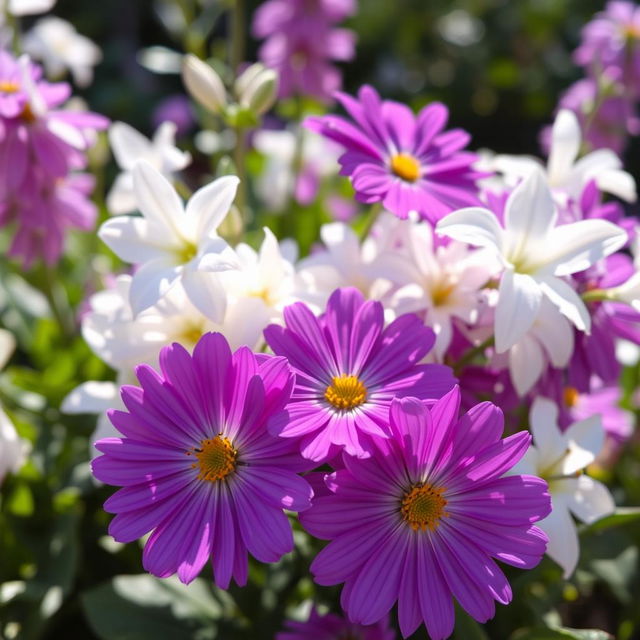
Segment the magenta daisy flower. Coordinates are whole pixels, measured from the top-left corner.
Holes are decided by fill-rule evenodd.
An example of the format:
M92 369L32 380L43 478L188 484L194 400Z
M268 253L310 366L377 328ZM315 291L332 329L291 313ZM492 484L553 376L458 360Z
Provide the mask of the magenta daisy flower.
M442 103L430 103L416 117L406 105L392 101L383 101L371 86L362 86L357 99L342 93L335 94L354 122L332 115L308 118L305 122L307 127L339 143L347 149L340 159L342 175L350 176L358 200L365 203L382 202L384 208L405 219L410 211L417 211L422 218L434 222L453 210L478 204L476 180L486 174L474 170L472 166L477 159L476 154L463 150L470 141L469 134L459 129L443 131L448 118L448 109Z
M286 631L276 634L275 640L335 640L339 639L348 640L395 640L396 634L389 626L388 617L373 625L366 626L352 623L340 616L330 614L320 615L314 606L310 613L309 618L306 622L290 621L285 622Z
M257 359L249 349L241 348L232 354L222 334L205 334L194 348L193 357L177 343L162 349L160 356L161 375L145 364L138 367L136 372L142 388L124 385L121 395L128 411L111 410L108 417L124 437L99 440L95 447L104 454L92 462L93 474L102 482L123 487L106 501L104 510L117 514L108 530L119 542L132 542L152 530L143 550L143 568L161 578L177 573L182 582L191 582L211 558L216 585L227 589L232 577L242 586L247 580L248 552L261 562L274 562L294 548L291 527L283 509L298 511L307 508L312 494L309 484L295 472L304 469L304 463L288 441L270 437L266 426L281 413L290 395L294 379L284 358Z
M344 456L345 467L326 479L332 495L315 499L312 508L300 516L303 526L314 536L332 541L314 559L310 569L319 585L332 585L344 582L340 603L352 622L368 625L384 618L397 600L400 631L407 638L424 622L432 640L448 638L454 626L453 597L474 618L482 623L495 615L495 600L506 605L513 597L508 582L493 558L517 567L530 568L537 564L546 550L546 534L531 524L545 517L552 510L546 483L538 477L520 475L502 476L527 452L532 436L523 431L502 440L503 418L501 410L486 401L459 418L460 393L457 387L430 408L415 398L394 400L389 413L393 439L376 439L373 456L365 460Z
M317 462L324 461L336 455L341 447L350 455L366 457L370 453L372 437L389 438L388 413L392 398L410 395L426 399L439 398L453 387L455 380L449 367L433 364L417 364L431 349L435 340L434 333L413 314L402 315L384 329L383 305L376 301L366 301L356 288L337 289L329 299L325 313L317 319L304 303L296 303L284 309L285 328L271 324L264 332L267 343L276 354L287 357L296 374L296 385L289 405L287 419L272 424L273 433L286 438L299 438L302 456Z

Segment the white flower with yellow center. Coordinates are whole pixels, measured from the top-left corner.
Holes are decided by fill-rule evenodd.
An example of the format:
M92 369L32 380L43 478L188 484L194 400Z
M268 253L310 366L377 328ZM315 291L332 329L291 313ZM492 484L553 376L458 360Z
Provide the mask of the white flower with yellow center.
M436 227L437 232L457 240L489 249L501 262L504 268L500 283L495 322L495 346L499 353L505 352L518 342L531 328L537 317L543 297L547 297L579 330L589 332L591 322L588 310L578 294L562 277L582 271L623 246L627 238L626 232L615 224L595 218L556 227L557 213L550 190L542 173L535 170L521 182L510 195L506 204L503 228L490 210L472 207L453 212L441 220Z
M513 467L510 474L527 474L541 477L547 481L552 500L552 512L543 520L536 523L550 538L546 553L563 568L566 579L575 571L579 556L579 542L572 514L585 523L590 524L613 512L615 506L612 496L603 484L581 472L593 462L602 449L605 435L599 414L573 424L563 433L558 426L558 407L551 401L544 398L536 398L530 411L530 425L534 442L520 462Z
M196 192L185 207L175 190L161 174L146 162L140 161L133 169L135 195L142 217L120 216L106 221L99 230L99 236L122 260L139 266L133 277L130 290L130 302L134 315L155 304L176 284L181 283L189 299L198 310L216 323L224 319L226 296L217 273L238 267L236 254L217 233L217 228L228 213L235 196L239 179L234 176L225 176L217 179Z

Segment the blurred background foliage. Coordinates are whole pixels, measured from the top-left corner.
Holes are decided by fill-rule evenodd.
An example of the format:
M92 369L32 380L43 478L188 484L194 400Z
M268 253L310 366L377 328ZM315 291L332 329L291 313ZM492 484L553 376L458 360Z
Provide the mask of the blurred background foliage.
M0 374L0 400L22 435L34 443L30 460L19 474L6 478L0 492L0 633L8 638L41 639L173 640L210 638L269 639L307 598L335 607L340 589L314 588L307 568L318 547L296 527L297 551L273 566L252 565L250 583L245 589L216 590L206 573L188 588L173 579L162 581L142 573L140 545L118 545L106 534L110 517L100 507L113 489L95 486L88 469L88 442L96 421L92 416L63 416L57 408L66 394L85 379L110 379L111 371L86 347L76 328L84 297L102 286L101 276L112 269L111 259L93 235L75 235L55 281L43 269L25 275L3 261L0 274L0 321L18 337L18 348L7 368ZM537 137L541 126L550 122L559 94L581 74L570 60L582 27L603 4L594 0L360 0L359 13L346 24L358 33L357 60L344 67L346 91L353 93L363 82L375 85L383 96L407 102L416 109L429 100L439 99L450 107L452 124L471 131L472 145L510 153L539 153ZM454 633L457 640L640 639L640 575L639 569L640 518L630 507L640 504L640 444L636 437L612 469L600 471L623 510L583 531L581 566L569 581L562 580L560 569L547 559L530 572L508 571L514 590L514 604L498 608L497 617L482 628L462 613ZM178 74L155 74L140 64L142 50L154 46L225 58L227 19L224 1L199 4L194 0L112 0L97 3L80 0L59 0L55 12L100 45L105 56L91 87L80 92L92 109L151 134L153 110L169 95L184 93ZM315 238L317 227L308 217L279 232L293 235L307 247ZM104 148L96 152L95 167L102 185L108 186L116 170L111 162L102 170ZM639 371L629 369L623 377L628 407L638 386ZM626 153L627 168L638 178L639 144L634 140ZM258 44L248 36L245 59L255 59ZM205 173L210 160L200 154L195 175ZM306 215L319 222L325 214L312 208ZM104 189L96 189L104 218ZM248 17L259 3L253 0L246 5ZM190 148L193 134L181 142ZM576 628L606 630L578 632Z

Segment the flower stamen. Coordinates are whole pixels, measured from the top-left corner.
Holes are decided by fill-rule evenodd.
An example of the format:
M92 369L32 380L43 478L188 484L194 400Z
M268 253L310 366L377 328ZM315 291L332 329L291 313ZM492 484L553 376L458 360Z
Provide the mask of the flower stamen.
M233 447L229 439L225 437L220 433L216 437L204 440L200 443L200 447L195 447L185 453L188 455L194 455L198 461L192 464L192 468L199 468L198 479L213 482L224 479L226 477L236 469L238 451Z
M0 81L0 92L4 93L9 94L17 93L20 88L19 84L13 81L3 80L5 81Z
M448 501L442 495L445 490L445 487L435 488L428 484L418 483L411 488L403 497L400 511L405 522L415 531L428 529L432 531L438 527L440 519L449 515L444 509Z
M332 378L332 384L328 386L325 392L324 397L335 409L350 410L363 404L367 398L367 389L357 376L341 374Z
M413 155L406 153L399 153L392 156L390 162L391 171L397 176L406 181L411 182L415 182L420 176L420 163Z

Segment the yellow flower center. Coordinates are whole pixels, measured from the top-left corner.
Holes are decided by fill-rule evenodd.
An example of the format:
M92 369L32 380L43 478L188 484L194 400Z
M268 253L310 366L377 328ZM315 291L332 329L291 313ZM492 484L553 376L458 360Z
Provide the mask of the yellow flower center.
M343 374L332 378L332 384L328 386L323 397L336 409L346 410L350 410L363 404L367 398L367 390L363 383L355 376Z
M202 324L195 323L193 324L187 324L180 333L177 341L184 345L193 346L197 343L202 336L205 330Z
M435 488L428 484L417 483L403 497L401 505L401 514L406 523L415 531L419 530L424 531L428 528L431 532L438 527L440 519L448 516L444 509L448 501L442 495L446 488Z
M432 302L435 307L444 306L447 302L450 296L456 288L456 284L447 279L439 282L431 289L431 294Z
M579 391L574 387L565 387L563 392L564 400L565 405L569 408L573 408L577 405L579 398Z
M640 28L634 24L630 25L625 25L622 30L623 36L628 39L635 40L640 39Z
M20 87L19 84L13 81L3 80L5 81L0 81L0 92L7 93L9 94L18 92Z
M189 262L196 256L198 248L194 243L185 240L181 247L176 250L176 255L178 264L185 264Z
M391 159L390 164L392 172L397 176L408 182L415 182L420 176L420 164L416 158L410 154L406 153L400 153L392 156Z
M200 447L196 447L186 452L189 455L194 455L198 460L192 464L192 468L199 467L198 479L213 482L223 479L235 470L236 466L238 453L229 440L220 433L216 437L204 440L200 443Z

